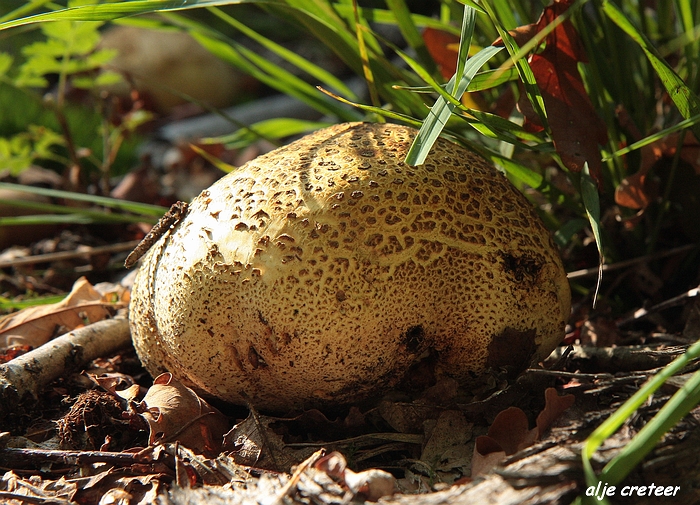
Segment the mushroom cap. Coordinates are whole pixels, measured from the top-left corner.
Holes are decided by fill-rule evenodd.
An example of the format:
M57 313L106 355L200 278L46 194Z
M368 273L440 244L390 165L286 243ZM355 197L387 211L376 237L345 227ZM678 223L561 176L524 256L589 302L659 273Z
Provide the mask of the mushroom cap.
M399 383L409 368L429 351L437 357L437 372L462 380L501 366L519 370L547 356L562 339L570 307L569 285L556 246L530 203L494 166L472 152L445 139L438 139L424 165L413 167L403 162L417 130L393 124L348 123L325 128L251 161L216 182L192 201L187 214L154 245L145 257L133 287L130 316L134 346L147 369L155 375L167 370L202 394L270 410L341 404L367 399Z

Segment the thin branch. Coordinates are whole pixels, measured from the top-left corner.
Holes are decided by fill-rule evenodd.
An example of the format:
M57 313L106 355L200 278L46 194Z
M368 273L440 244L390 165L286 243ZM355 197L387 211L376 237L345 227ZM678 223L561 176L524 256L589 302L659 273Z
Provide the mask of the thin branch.
M0 268L14 267L33 264L74 259L109 253L114 253L127 251L131 251L138 245L140 241L129 241L105 246L89 247L81 248L80 250L59 252L35 255L27 257L8 260L4 261L0 261Z
M602 268L604 272L622 269L636 264L645 262L690 251L697 248L697 244L688 244L686 245L652 254L610 264L604 264ZM567 273L567 278L570 280L585 277L592 277L598 275L599 267L595 267L579 270Z
M113 319L103 320L65 334L43 345L0 366L0 412L11 412L18 401L28 395L36 396L41 389L56 379L74 371L79 370L96 358L109 355L129 345L131 341L128 320L124 317L117 316Z

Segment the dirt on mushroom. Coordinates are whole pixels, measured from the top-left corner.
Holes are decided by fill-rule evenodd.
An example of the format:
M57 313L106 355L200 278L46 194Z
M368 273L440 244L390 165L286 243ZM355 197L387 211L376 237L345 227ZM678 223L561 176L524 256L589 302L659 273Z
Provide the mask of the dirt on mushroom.
M130 317L135 347L147 369L154 375L166 370L203 395L274 410L348 403L367 399L398 384L412 365L429 353L436 357L437 373L464 380L493 366L519 369L547 356L562 339L570 305L570 288L555 245L530 203L493 165L459 145L439 138L425 164L414 168L402 162L416 133L413 128L389 124L349 123L323 129L256 159L227 175L193 200L186 215L158 241L144 259L133 290Z

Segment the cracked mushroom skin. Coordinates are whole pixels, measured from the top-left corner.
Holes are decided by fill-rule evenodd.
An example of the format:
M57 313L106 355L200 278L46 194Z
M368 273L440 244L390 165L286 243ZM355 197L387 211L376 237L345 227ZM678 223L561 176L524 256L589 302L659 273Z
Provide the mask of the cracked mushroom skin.
M393 124L346 123L323 129L256 159L225 176L193 200L186 215L153 246L144 259L133 288L130 317L134 345L146 368L154 375L167 370L204 395L269 410L335 405L365 400L399 383L411 366L429 351L436 355L438 372L462 381L496 367L520 369L547 356L562 339L570 307L570 289L558 252L549 234L529 202L494 166L470 151L440 137L423 166L411 167L403 162L417 130Z

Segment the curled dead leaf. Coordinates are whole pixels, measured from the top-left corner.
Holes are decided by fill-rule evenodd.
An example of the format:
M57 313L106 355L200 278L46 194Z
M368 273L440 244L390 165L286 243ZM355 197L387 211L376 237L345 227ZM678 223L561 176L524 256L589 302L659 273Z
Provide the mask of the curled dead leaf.
M89 283L85 277L81 277L75 283L70 293L60 302L52 304L30 307L8 315L0 319L0 349L21 345L27 345L37 348L58 335L101 320L111 316L115 310L123 306L122 302L114 303L108 300Z
M520 409L516 407L509 407L497 415L489 429L487 435L477 437L472 460L472 477L485 473L494 467L504 458L526 448L541 438L542 435L561 414L574 404L575 399L574 395L567 395L559 396L555 388L548 388L545 392L545 406L538 416L535 428L530 430L526 414Z
M341 453L334 451L319 459L314 466L316 469L324 472L337 481L345 485L355 496L359 496L368 501L374 502L385 496L390 496L396 492L396 481L393 475L385 471L378 469L370 469L356 473L347 468L347 463L344 456Z
M210 456L214 456L220 452L224 434L228 428L228 421L226 417L198 396L194 391L175 379L170 373L164 373L157 377L140 404L140 414L148 424L150 429L149 443L154 444L158 442L178 440L181 444L197 452Z

